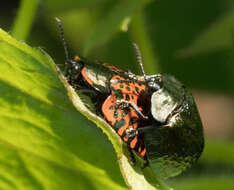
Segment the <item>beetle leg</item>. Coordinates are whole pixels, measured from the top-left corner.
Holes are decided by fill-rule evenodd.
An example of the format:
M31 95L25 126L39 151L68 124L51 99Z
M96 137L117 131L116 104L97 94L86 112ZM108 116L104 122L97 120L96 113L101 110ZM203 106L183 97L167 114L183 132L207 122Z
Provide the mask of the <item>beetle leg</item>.
M136 160L131 148L130 148L129 144L127 148L128 148L129 155L130 157L130 161L131 165L135 166L136 164Z
M134 103L121 99L122 100L117 100L117 107L121 109L128 108L130 107L134 109L138 115L142 117L142 118L147 120L148 118L148 116L145 116Z
M146 127L141 127L136 129L132 128L127 129L126 128L125 133L128 138L134 137L143 133L148 130L150 130L156 127L154 126L144 126Z
M129 102L122 99L118 100L120 99L117 99L116 104L117 108L123 109L128 108L129 108Z
M134 137L138 135L138 130L133 128L129 128L125 130L125 133L128 139L129 138Z
M131 102L129 102L130 107L134 109L138 115L140 115L142 118L147 120L148 118L148 116L146 116L138 109L137 105Z

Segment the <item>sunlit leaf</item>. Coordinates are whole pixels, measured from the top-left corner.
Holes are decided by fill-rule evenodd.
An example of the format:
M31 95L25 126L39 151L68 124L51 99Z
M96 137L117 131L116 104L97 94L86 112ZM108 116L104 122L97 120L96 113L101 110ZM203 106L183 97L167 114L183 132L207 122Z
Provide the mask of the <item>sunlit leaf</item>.
M116 156L112 147L105 135L76 111L68 97L65 89L56 74L53 61L50 57L39 50L31 48L24 44L20 43L13 39L1 30L0 33L0 68L1 72L0 79L0 144L1 148L0 165L0 187L4 189L88 189L126 189L116 160Z
M0 76L0 141L1 151L0 186L6 189L62 189L104 189L126 189L120 171L129 187L134 190L155 189L165 190L169 189L166 185L157 178L148 167L142 171L142 170L136 167L132 167L126 156L125 147L120 138L108 124L101 118L89 111L84 105L77 93L69 86L61 73L58 75L64 84L64 86L60 81L57 75L53 61L48 55L40 50L32 48L11 38L8 34L0 29L0 68L2 72ZM100 133L100 130L85 119L82 115L97 124L108 137L112 143L117 154L116 156L112 147L104 134ZM81 114L74 109L73 104ZM73 103L68 99L68 95Z

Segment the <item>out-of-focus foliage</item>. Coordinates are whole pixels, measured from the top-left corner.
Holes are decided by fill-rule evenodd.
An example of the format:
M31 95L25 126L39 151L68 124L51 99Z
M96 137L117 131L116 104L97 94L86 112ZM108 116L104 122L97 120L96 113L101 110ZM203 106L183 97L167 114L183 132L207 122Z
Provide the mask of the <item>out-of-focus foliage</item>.
M234 52L232 44L233 43L234 21L233 17L234 11L234 2L231 0L199 0L195 1L179 0L174 1L164 0L147 1L143 6L142 16L145 23L144 34L141 35L138 31L134 31L131 27L131 21L129 27L130 31L126 33L119 30L121 22L116 22L116 26L112 27L113 22L108 22L109 17L115 8L126 1L122 0L69 0L65 1L61 0L48 0L46 1L40 1L28 42L31 46L40 46L50 54L57 64L62 64L64 61L64 53L58 33L57 25L54 20L55 16L60 18L63 22L70 55L82 55L87 42L92 39L90 43L95 44L100 41L106 42L89 50L88 55L90 59L96 59L106 61L118 67L126 69L127 68L134 72L139 71L134 52L131 43L138 40L144 35L147 34L151 46L161 72L173 74L183 82L189 88L211 92L217 92L233 97L234 91ZM169 181L172 187L176 189L196 190L211 189L232 189L234 185L233 181L234 173L233 146L233 140L227 141L218 141L210 140L208 135L204 153L198 163L192 169L180 176ZM18 1L4 1L0 9L0 26L6 30L11 31L11 27L18 8ZM103 25L106 29L110 24L110 29L106 34L106 40L101 40L103 37L101 32L98 32L94 39L89 37L94 34L95 29ZM123 14L120 10L119 16ZM141 11L138 7L136 11Z

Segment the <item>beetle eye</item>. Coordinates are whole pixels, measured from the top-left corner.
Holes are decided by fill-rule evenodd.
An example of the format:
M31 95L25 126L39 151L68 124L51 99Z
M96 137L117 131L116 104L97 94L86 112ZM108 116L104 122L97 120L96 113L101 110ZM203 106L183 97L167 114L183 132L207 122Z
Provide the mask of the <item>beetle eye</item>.
M70 63L70 66L73 68L71 69L77 70L78 68L78 66L75 61L72 60Z
M156 91L160 89L160 86L155 82L157 81L149 81L148 84L148 86L151 90Z
M162 80L162 76L160 75L155 76L157 77L152 77L148 79L147 84L148 88L152 91L156 91L162 88L163 85Z

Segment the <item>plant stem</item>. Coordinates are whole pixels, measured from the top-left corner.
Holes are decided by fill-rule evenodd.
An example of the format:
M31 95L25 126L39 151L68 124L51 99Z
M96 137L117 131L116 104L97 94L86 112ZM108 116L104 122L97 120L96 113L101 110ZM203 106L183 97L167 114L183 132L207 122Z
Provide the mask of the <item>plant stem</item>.
M21 0L20 6L16 17L12 28L12 36L19 40L26 40L30 31L35 15L37 6L39 2L39 0Z
M145 25L144 15L143 14L143 10L140 10L133 18L132 22L131 23L131 32L134 40L138 45L141 51L143 60L144 68L147 74L155 74L157 71L157 74L160 70L160 68L158 62L155 57L154 52L153 54L153 49L151 45L151 41L148 34L147 33L147 29Z

